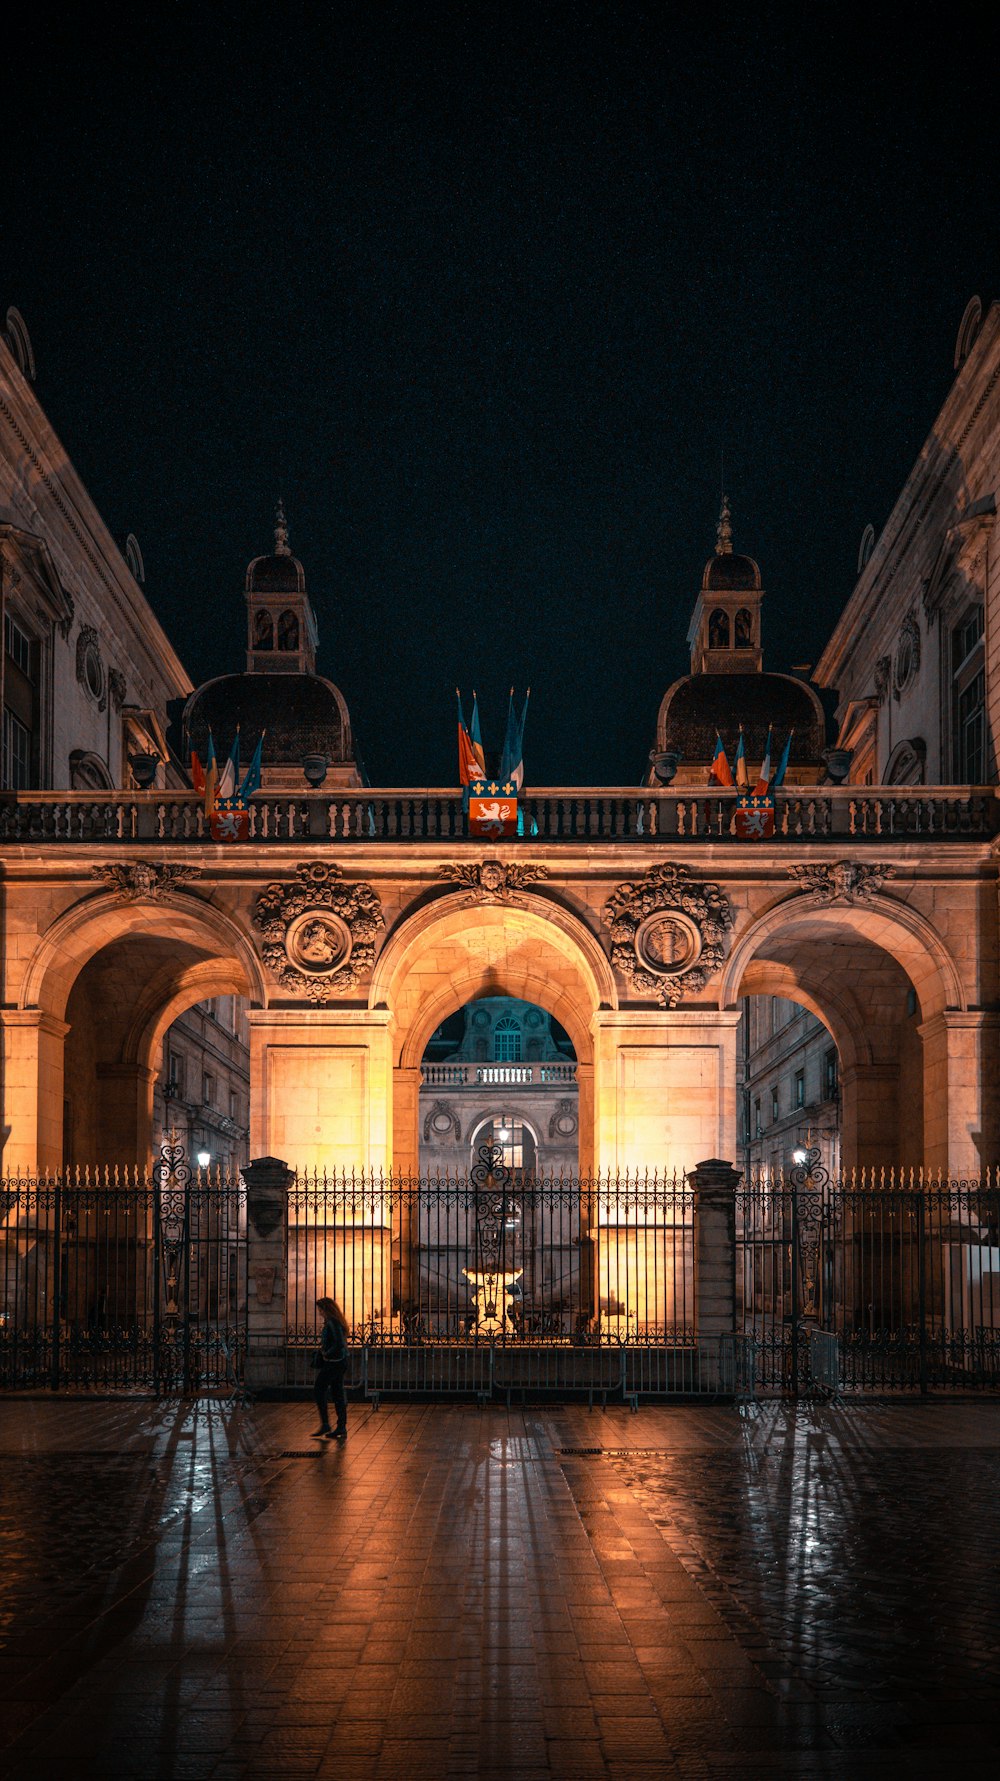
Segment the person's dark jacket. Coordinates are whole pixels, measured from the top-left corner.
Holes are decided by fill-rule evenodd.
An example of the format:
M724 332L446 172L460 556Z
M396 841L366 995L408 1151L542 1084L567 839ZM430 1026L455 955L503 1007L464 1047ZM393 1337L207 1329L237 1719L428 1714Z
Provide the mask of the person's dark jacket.
M346 1364L348 1357L348 1348L345 1334L341 1324L325 1320L321 1333L320 1344L323 1362L327 1364Z

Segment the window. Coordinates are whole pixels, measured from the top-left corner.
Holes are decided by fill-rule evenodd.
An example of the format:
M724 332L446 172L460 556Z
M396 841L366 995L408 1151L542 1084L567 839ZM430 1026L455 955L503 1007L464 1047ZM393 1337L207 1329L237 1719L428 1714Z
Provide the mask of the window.
M230 1118L234 1123L239 1123L239 1097L236 1090L230 1090L229 1105Z
M728 649L730 638L730 626L728 614L720 608L712 612L709 621L709 648L717 648Z
M31 765L31 733L12 712L5 710L3 736L3 788L16 791L30 788L32 782Z
M761 1138L763 1128L762 1123L762 1105L761 1100L759 1097L754 1100L754 1138Z
M8 612L4 618L4 641L5 659L2 755L2 778L4 790L30 789L35 783L38 721L39 646Z
M749 609L741 609L736 613L735 622L735 648L740 649L748 649L752 647L752 617Z
M522 1037L519 1025L511 1016L505 1015L497 1022L493 1036L493 1050L494 1060L500 1062L520 1062L522 1055Z
M794 1103L796 1108L802 1108L805 1104L805 1077L803 1069L795 1072L794 1083Z
M291 611L285 611L280 616L278 622L278 651L296 651L299 647L299 629L298 620L295 613Z
M273 651L274 645L274 632L273 621L270 613L263 609L258 609L254 618L254 648L263 651Z
M8 613L5 617L4 632L6 654L13 663L27 678L34 680L36 676L33 658L33 642Z
M986 771L985 670L983 635L984 629L983 607L977 605L969 608L952 633L952 683L954 778L957 783L982 784Z
M839 1068L837 1049L832 1048L825 1053L824 1060L824 1091L826 1100L833 1100L837 1098L839 1085Z
M476 1133L473 1143L473 1162L477 1161L480 1147L486 1143L500 1149L503 1166L513 1170L532 1169L535 1161L535 1146L532 1132L522 1121L510 1114L497 1115Z
M184 1058L179 1054L171 1052L168 1059L167 1086L168 1097L182 1097L184 1086Z
M771 1122L773 1123L777 1121L779 1117L779 1097L776 1085L771 1091Z
M202 1098L205 1105L211 1106L215 1105L216 1082L214 1076L205 1072L203 1079L203 1094Z

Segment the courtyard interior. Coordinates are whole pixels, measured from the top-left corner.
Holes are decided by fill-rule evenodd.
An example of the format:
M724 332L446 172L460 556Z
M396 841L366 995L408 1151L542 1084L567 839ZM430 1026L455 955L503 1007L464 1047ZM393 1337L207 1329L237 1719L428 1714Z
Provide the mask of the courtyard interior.
M835 1777L857 1781L995 1773L1000 1743L1000 1560L990 1510L1000 1484L1000 1405L987 1401L805 1406L624 1408L354 1404L345 1446L310 1440L316 1414L308 1400L238 1407L217 1401L33 1399L3 1401L0 1536L2 1767L12 1781L269 1777L401 1780L405 1777L620 1778Z

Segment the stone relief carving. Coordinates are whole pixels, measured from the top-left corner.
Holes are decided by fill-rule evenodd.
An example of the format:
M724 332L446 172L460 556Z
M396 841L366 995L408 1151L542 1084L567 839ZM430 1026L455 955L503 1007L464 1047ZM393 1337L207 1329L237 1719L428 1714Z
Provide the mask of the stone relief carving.
M575 1135L578 1129L577 1103L565 1097L557 1102L549 1121L548 1133L550 1141L556 1142L567 1139Z
M731 903L716 883L694 881L686 867L666 865L649 869L642 882L621 884L605 905L604 917L611 929L611 962L639 994L654 994L663 1005L673 1008L684 994L700 990L723 959L726 932L734 925Z
M153 864L142 862L129 862L121 864L103 864L92 867L92 875L98 879L123 902L142 900L159 901L165 896L181 888L198 873L197 867L180 864Z
M261 934L264 960L275 977L292 993L323 1004L335 993L354 987L374 965L376 935L384 924L379 899L368 883L346 883L338 866L315 863L299 865L294 883L272 882L258 897L253 919Z
M919 669L921 654L921 633L915 609L911 607L902 621L899 642L897 646L893 675L893 695L898 702L902 694L915 678Z
M441 875L470 890L466 902L472 904L507 902L516 903L520 901L517 892L527 885L547 877L547 868L531 864L511 864L491 860L474 864L445 864Z
M436 1100L425 1117L423 1123L423 1138L425 1142L433 1138L439 1142L446 1138L453 1138L458 1143L461 1138L461 1126L459 1118L452 1107L440 1100Z
M874 680L875 696L879 707L884 704L890 684L892 664L890 655L884 655L877 661L874 672Z
M832 865L794 865L789 868L790 875L798 881L802 890L813 894L822 903L846 902L850 904L870 902L879 892L884 882L894 875L895 868L889 865L838 862Z
M57 621L57 627L63 640L68 640L69 635L75 615L75 603L70 593L63 587L62 592L66 607L64 614Z
M108 687L113 707L116 711L120 711L124 705L127 694L127 685L125 675L120 670L112 668L108 672Z
M107 706L107 677L100 649L99 634L93 626L82 625L78 633L76 647L76 678L97 705L99 711L103 712Z

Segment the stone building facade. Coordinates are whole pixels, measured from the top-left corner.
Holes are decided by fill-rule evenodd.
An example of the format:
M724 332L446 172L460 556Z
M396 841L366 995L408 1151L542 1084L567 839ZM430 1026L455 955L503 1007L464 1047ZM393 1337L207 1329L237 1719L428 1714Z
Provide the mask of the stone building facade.
M169 1028L192 1007L222 996L244 999L249 1033L249 1152L312 1171L419 1172L427 1043L458 1008L503 996L542 1008L566 1031L576 1059L578 1173L685 1175L704 1159L737 1158L740 1021L747 996L795 1002L824 1023L838 1050L843 1161L977 1172L1000 1155L997 801L992 785L875 787L833 783L816 691L794 677L762 670L760 570L728 548L725 533L705 573L692 646L694 674L664 696L655 735L657 756L684 752L689 779L654 760L649 785L589 790L541 787L525 796L525 837L493 843L467 836L457 788L403 793L357 783L346 700L324 692L328 736L307 752L324 756L324 779L311 783L300 744L318 733L288 726L275 782L253 800L248 838L225 846L212 839L198 795L175 784L97 793L52 778L52 788L5 791L0 807L4 908L2 1094L8 1168L55 1168L65 1159L64 1101L76 1102L76 1147L111 1163L150 1154L159 1115L154 1091ZM704 734L718 727L723 682L734 716L763 687L772 723L801 710L803 730L772 838L747 842L735 831L732 793L706 787ZM54 497L71 473L7 347L2 372L34 430L5 436L4 490L37 484L37 518L18 492L17 525L33 524L57 566L81 555L73 599L97 573ZM249 575L252 613L269 601L303 620L288 666L273 673L295 695L313 680L304 586L277 541L269 569ZM357 1303L385 1300L392 1206L377 1199L337 1242L365 1262ZM161 696L187 694L188 738L231 717L246 690L239 675L191 690L164 645ZM965 368L970 416L982 415L982 357L996 328L989 318ZM105 539L109 582L139 615L141 595ZM154 622L136 619L138 661L153 654ZM755 767L764 735L751 732L746 747ZM730 617L728 644L712 616ZM264 649L253 617L249 648ZM53 616L52 652L63 645Z
M571 1178L577 1171L578 1127L576 1064L568 1040L558 1043L550 1015L541 1007L508 997L484 997L462 1010L462 1031L457 1044L441 1029L430 1041L421 1066L420 1116L422 1173L462 1176L474 1164L484 1143L499 1148L506 1166L529 1175Z

